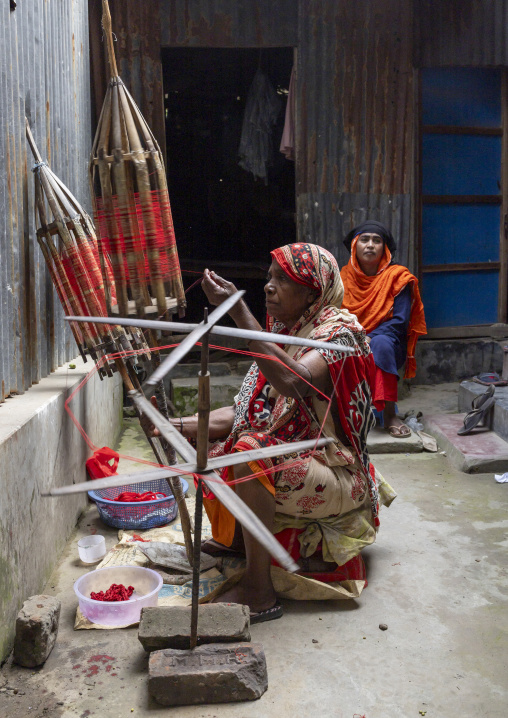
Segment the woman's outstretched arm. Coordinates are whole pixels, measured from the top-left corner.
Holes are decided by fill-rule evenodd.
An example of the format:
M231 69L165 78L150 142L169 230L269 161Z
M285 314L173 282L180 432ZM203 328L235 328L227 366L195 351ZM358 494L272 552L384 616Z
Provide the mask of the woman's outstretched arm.
M274 343L259 341L250 341L249 348L254 352L277 358L280 362L269 359L255 358L261 371L273 388L285 397L300 398L317 393L307 382L329 396L332 388L327 362L317 351L310 350L298 361L293 360L288 354ZM236 291L235 285L225 280L209 270L205 270L202 286L209 301L215 306L219 305ZM228 312L238 328L259 331L264 330L253 315L245 302L241 300Z

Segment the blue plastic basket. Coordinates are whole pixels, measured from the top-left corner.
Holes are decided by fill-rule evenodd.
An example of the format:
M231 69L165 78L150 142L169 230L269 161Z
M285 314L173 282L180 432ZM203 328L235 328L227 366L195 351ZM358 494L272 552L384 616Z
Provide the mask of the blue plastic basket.
M89 497L96 503L100 517L104 523L114 528L129 529L149 529L167 524L177 516L177 507L176 500L173 495L169 493L169 486L165 478L144 483L124 485L117 487L88 492ZM166 496L155 500L139 502L118 502L113 499L125 491L143 493L147 491L166 494ZM188 489L188 483L181 478L184 494Z

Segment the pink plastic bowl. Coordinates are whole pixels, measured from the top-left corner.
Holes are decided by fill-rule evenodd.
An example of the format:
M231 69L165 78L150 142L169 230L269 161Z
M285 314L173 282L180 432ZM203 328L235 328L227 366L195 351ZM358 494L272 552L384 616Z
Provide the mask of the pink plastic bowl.
M81 612L91 622L107 626L123 626L139 622L142 608L148 606L156 606L158 602L158 595L163 582L161 576L153 570L137 566L126 565L102 568L92 571L80 577L74 584L74 590L77 595ZM128 601L110 602L97 601L90 598L91 592L105 591L113 584L121 584L134 587L134 592Z

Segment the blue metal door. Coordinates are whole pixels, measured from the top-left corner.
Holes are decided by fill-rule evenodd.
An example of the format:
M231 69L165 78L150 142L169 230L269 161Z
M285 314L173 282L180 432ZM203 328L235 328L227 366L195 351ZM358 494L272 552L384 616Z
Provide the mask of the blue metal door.
M502 148L501 71L477 68L422 69L421 76L422 135L421 141L422 193L421 255L422 289L428 328L497 323L500 279L501 164Z

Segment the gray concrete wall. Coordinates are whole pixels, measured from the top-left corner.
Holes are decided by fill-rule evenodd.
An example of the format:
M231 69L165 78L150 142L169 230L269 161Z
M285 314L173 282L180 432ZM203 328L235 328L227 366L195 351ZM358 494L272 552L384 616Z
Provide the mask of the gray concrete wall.
M41 591L56 563L88 500L86 493L57 499L40 496L51 488L85 480L85 462L91 452L64 408L64 401L93 368L93 363L76 359L74 371L66 364L22 395L8 398L0 407L0 662L8 655L13 641L16 614L26 598ZM70 407L92 442L99 446L114 445L121 427L122 385L118 376L101 381L96 373L71 402Z
M503 353L502 346L508 342L482 338L477 339L433 340L420 339L416 351L417 370L416 377L412 380L412 384L436 384L450 382L459 382L472 377L482 372L493 371L502 374Z

